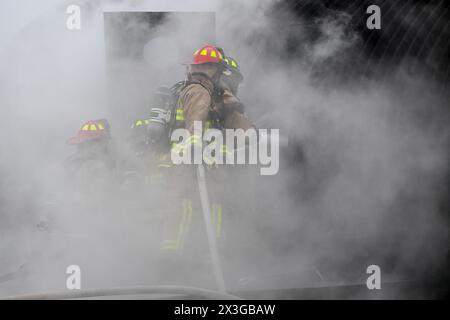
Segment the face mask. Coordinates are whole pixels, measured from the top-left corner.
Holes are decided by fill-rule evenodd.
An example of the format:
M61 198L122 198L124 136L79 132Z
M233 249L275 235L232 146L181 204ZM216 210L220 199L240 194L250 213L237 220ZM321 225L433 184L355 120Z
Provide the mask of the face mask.
M231 71L227 70L225 70L222 74L221 78L221 82L225 88L229 89L235 96L237 93L240 82L241 81L238 81Z

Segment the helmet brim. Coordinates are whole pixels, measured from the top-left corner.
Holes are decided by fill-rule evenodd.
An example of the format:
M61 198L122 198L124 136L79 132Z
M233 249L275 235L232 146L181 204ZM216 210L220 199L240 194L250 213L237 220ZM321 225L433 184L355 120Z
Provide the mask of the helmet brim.
M86 141L88 141L84 138L80 137L76 136L77 137L72 137L68 139L66 143L69 145L77 145Z
M69 138L66 142L69 145L77 145L86 142L90 141L106 139L110 139L111 138L109 134L107 134L103 136L77 136Z

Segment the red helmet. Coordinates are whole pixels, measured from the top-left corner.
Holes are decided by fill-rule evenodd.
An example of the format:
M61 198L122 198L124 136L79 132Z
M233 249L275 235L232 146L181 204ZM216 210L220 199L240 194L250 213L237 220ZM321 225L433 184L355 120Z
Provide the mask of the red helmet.
M198 64L211 63L219 63L223 61L223 57L221 52L220 52L218 48L210 45L207 45L197 50L196 50L193 56L193 60L191 64L198 65Z
M70 138L66 143L73 145L82 143L88 141L102 139L110 139L109 124L106 119L100 119L98 120L93 120L85 122L81 127L77 135L77 136Z

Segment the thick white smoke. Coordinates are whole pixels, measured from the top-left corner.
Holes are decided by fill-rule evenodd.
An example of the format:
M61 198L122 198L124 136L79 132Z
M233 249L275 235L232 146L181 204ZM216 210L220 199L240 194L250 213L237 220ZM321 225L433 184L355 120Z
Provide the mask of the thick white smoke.
M425 269L441 261L448 232L439 211L440 190L448 164L448 130L445 126L446 115L441 110L445 100L436 93L434 84L420 74L410 74L400 65L383 81L354 79L340 84L332 70L340 65L349 65L361 40L350 28L347 15L335 13L317 21L314 29L319 35L314 41L307 37L308 27L288 10L274 10L277 1L182 1L178 2L126 1L30 1L2 2L2 15L10 28L1 28L0 67L0 150L0 257L0 275L22 270L19 277L0 284L0 294L65 289L66 265L78 264L82 267L84 287L111 287L116 285L151 284L158 280L156 276L159 218L139 206L134 211L129 208L136 198L100 189L85 197L66 188L63 161L72 151L64 141L75 134L82 122L90 119L107 118L111 121L113 136L119 154L127 154L122 145L132 120L146 116L152 92L160 85L167 85L182 79L185 70L181 63L189 60L192 51L206 42L214 42L239 61L245 80L238 93L257 127L281 128L281 134L295 139L292 148L301 148L303 156L296 158L275 177L263 178L251 173L220 182L226 187L212 187L230 209L225 211L224 233L230 244L223 257L230 289L279 288L364 282L366 264L380 264L394 280L420 276ZM149 30L148 39L142 39L142 56L105 59L105 36L103 11L191 11L191 15L171 16L154 31L143 20L119 20L131 36L138 30ZM66 9L69 4L79 4L82 9L82 28L78 31L66 30ZM212 282L203 283L199 275L187 270L179 277L192 285L215 287ZM194 12L215 12L215 33L204 29L212 22L203 18L196 21ZM291 59L288 43L293 39L301 39L299 59ZM51 224L49 230L39 226L42 221Z

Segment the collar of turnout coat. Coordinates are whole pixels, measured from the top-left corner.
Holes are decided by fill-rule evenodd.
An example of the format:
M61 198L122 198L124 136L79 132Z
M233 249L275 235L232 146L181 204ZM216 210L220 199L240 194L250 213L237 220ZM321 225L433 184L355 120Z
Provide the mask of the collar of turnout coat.
M193 73L192 75L191 73L191 78L194 82L198 82L199 83L207 89L211 95L214 91L214 85L211 79L206 75L202 73Z

